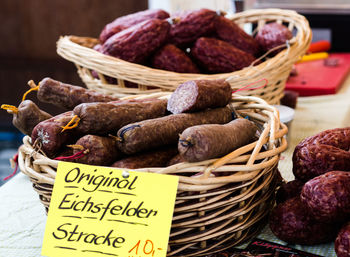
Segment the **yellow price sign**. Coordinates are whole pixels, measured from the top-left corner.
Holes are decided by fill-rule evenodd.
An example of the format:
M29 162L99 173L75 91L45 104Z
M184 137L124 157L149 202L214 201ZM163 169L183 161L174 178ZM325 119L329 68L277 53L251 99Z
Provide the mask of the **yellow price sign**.
M174 176L123 170L112 168L64 162L59 162L46 225L42 250L42 255L51 257L72 256L86 257L99 256L144 257L151 256L162 257L166 256L168 242L178 183L178 177Z

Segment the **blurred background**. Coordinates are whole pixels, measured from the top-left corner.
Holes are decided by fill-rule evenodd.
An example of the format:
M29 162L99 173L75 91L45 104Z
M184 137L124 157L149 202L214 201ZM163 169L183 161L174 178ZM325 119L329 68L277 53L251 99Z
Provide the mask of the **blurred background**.
M68 1L54 0L0 0L0 32L2 36L0 43L0 104L8 104L18 106L24 93L28 90L27 81L33 79L36 83L45 77L49 77L72 84L84 86L77 74L75 65L56 55L56 42L61 35L71 35L97 37L104 26L116 18L128 14L149 8L161 8L171 12L183 9L197 9L203 7L224 10L232 13L254 8L278 8L293 9L306 16L313 31L315 41L323 39L331 41L332 46L331 51L338 52L350 52L348 26L350 22L350 3L346 0L321 1L307 0L296 0L292 1L286 0L214 0L130 0L126 1L116 0L72 0ZM12 125L12 115L0 109L0 185L4 183L3 178L12 172L8 159L15 154L23 136ZM35 99L35 92L27 97L38 103L39 107L52 114L56 114L62 111L52 106L41 104Z

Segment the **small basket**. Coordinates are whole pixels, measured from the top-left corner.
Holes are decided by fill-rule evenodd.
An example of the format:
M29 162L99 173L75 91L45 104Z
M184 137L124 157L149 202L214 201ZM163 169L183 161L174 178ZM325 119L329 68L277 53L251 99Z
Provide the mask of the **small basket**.
M230 19L242 27L246 24L251 24L256 27L255 32L259 30L266 22L274 21L285 24L290 30L295 32L295 36L290 40L287 48L279 53L275 56L255 66L250 66L235 72L210 75L204 74L189 74L172 72L148 67L124 61L120 59L105 55L90 48L99 42L97 39L72 36L65 36L60 38L57 43L57 51L59 55L66 59L75 63L77 67L79 75L88 88L119 97L163 91L174 91L178 85L188 80L201 79L227 79L232 87L233 91L262 79L267 79L268 83L265 87L246 91L240 91L240 95L248 95L257 96L265 100L271 104L278 104L280 99L283 95L285 84L293 65L307 50L311 41L312 35L308 22L305 17L298 14L294 11L278 9L263 9L259 10L249 10L233 15ZM111 79L114 80L113 84L108 83ZM133 86L129 86L131 81Z
M178 175L179 183L169 241L168 256L200 256L221 251L250 238L259 232L261 227L266 224L266 217L274 202L276 185L280 179L277 168L280 155L287 147L287 142L284 136L287 132L287 127L279 121L278 110L260 98L233 94L231 105L241 116L247 116L261 128L261 132L257 141L239 148L222 158L193 163L181 163L163 168L148 168L138 169L139 171ZM20 146L18 159L20 170L30 178L44 206L48 208L59 161L50 159L34 150L29 136L25 136L23 140L24 144ZM165 97L171 94L164 92L155 95ZM154 93L143 97L155 97Z

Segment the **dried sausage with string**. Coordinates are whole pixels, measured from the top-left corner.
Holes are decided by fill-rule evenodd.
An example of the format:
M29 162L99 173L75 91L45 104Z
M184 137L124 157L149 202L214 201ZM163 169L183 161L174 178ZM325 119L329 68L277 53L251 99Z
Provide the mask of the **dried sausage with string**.
M100 165L107 166L114 162L122 156L122 154L117 148L115 139L109 137L105 137L94 135L85 135L78 140L75 144L70 146L74 149L72 153L76 154L80 151L84 151L84 156L76 160L76 162L85 164L94 165Z
M39 101L53 104L59 107L64 108L68 110L72 110L76 106L82 103L97 102L108 102L118 100L118 98L102 94L92 90L86 89L82 87L72 85L63 83L59 81L48 78L44 78L37 87L32 80L28 82L33 89L38 90L37 95Z
M176 144L180 133L187 128L193 126L201 124L222 124L230 122L232 119L232 113L229 107L222 107L201 112L191 113L174 114L159 118L146 120L139 122L126 125L119 130L117 134L119 139L118 146L123 153L131 154L167 145Z
M2 105L1 108L6 109L8 112L13 114L13 118L12 122L15 127L23 133L27 135L31 135L34 127L40 122L51 118L53 116L40 109L39 108L35 103L30 100L26 100L22 102L21 102L19 106L17 107L9 105Z
M141 101L125 101L110 103L83 103L74 108L73 113L80 118L77 128L82 134L95 134L104 135L118 131L121 127L133 122L160 117L166 115L166 111L167 99L149 99Z
M33 130L31 136L32 142L34 146L42 151L50 158L54 157L61 149L61 148L70 143L72 143L80 136L76 129L62 131L64 126L72 120L73 116L72 111L68 111L41 122L36 125Z

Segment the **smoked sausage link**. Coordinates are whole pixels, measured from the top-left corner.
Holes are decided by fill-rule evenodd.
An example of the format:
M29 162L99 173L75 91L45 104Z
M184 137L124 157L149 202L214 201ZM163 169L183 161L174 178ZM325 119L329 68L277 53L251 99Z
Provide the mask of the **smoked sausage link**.
M24 100L18 107L18 112L13 115L13 125L23 133L27 135L31 135L34 127L40 122L51 118L52 116L44 111L40 110L38 106L33 102L30 100Z
M109 38L115 34L121 31L139 23L147 20L156 18L159 19L165 19L169 17L169 15L166 11L159 9L155 9L151 10L146 10L134 13L124 16L120 17L116 19L112 22L106 25L105 26L100 35L99 38L102 44Z
M257 130L257 126L253 122L246 119L237 119L223 125L216 124L198 125L185 129L180 136L178 147L179 153L189 162L196 162L210 159L223 156L242 146L243 146L251 142L255 139L255 134Z
M178 152L176 147L168 147L166 148L158 149L158 150L141 153L131 156L128 157L115 162L111 167L115 167L133 169L151 167L166 167L170 159L175 156Z
M350 222L348 222L342 227L335 241L335 251L337 255L337 257L349 257L350 255Z
M40 149L50 158L54 157L62 147L66 145L75 141L78 136L78 132L74 129L70 130L62 131L62 127L64 127L73 117L72 110L58 115L51 118L47 120L42 121L35 126L32 132L31 138L33 144L38 144Z
M252 36L248 34L234 22L223 16L218 16L215 20L215 31L218 37L222 40L227 42L241 50L254 55L258 54L259 48L259 44Z
M77 159L77 162L85 164L94 165L99 165L108 166L116 160L120 158L122 154L117 148L115 139L109 137L105 137L93 135L85 135L78 140L75 145L83 146L84 150L88 150L84 157ZM74 154L80 151L79 149L74 149Z
M169 22L165 20L155 19L151 19L137 24L111 36L102 46L102 53L108 55L130 62L135 63L142 63L154 52L166 42L168 38L168 34L170 27Z
M152 67L165 70L172 71L180 73L199 73L199 70L193 62L185 53L185 52L178 48L172 44L167 44L155 53L151 60Z
M336 222L347 221L350 217L350 173L343 171L331 171L314 178L305 183L301 192L301 199L305 205L306 204L316 220L323 222L331 222L338 221Z
M121 141L117 143L121 151L127 154L131 154L142 151L155 148L166 145L176 144L180 133L187 128L193 126L201 124L222 124L227 123L232 120L232 116L231 111L228 107L224 107L196 113L191 113L175 114L159 118L146 120L136 123L129 124L123 127L118 132L118 136Z
M121 127L133 122L160 117L165 115L166 113L167 100L153 99L148 101L134 102L124 102L124 101L112 103L87 103L81 104L74 108L73 113L79 117L80 121L77 129L84 134L98 134L102 135L118 131Z
M311 245L329 242L334 239L337 228L334 224L324 223L314 220L312 214L308 210L308 209L302 202L299 197L295 197L289 199L284 202L277 205L271 212L269 224L271 231L280 239L292 244Z
M293 161L293 173L296 178L305 182L315 177L330 171L337 170L346 171L350 171L350 127L344 128L336 128L323 131L313 136L306 138L297 145L294 150L292 159Z
M118 98L109 96L87 89L77 86L67 84L54 80L50 78L44 78L40 83L39 89L37 95L39 101L53 104L59 107L64 108L68 110L72 110L76 106L82 103L97 102L106 102L118 100Z
M232 90L230 84L224 80L192 80L184 83L178 86L174 92L172 93L168 102L167 109L171 112L175 114L187 112L192 112L204 110L208 108L212 108L223 107L227 105L231 99L232 94Z

